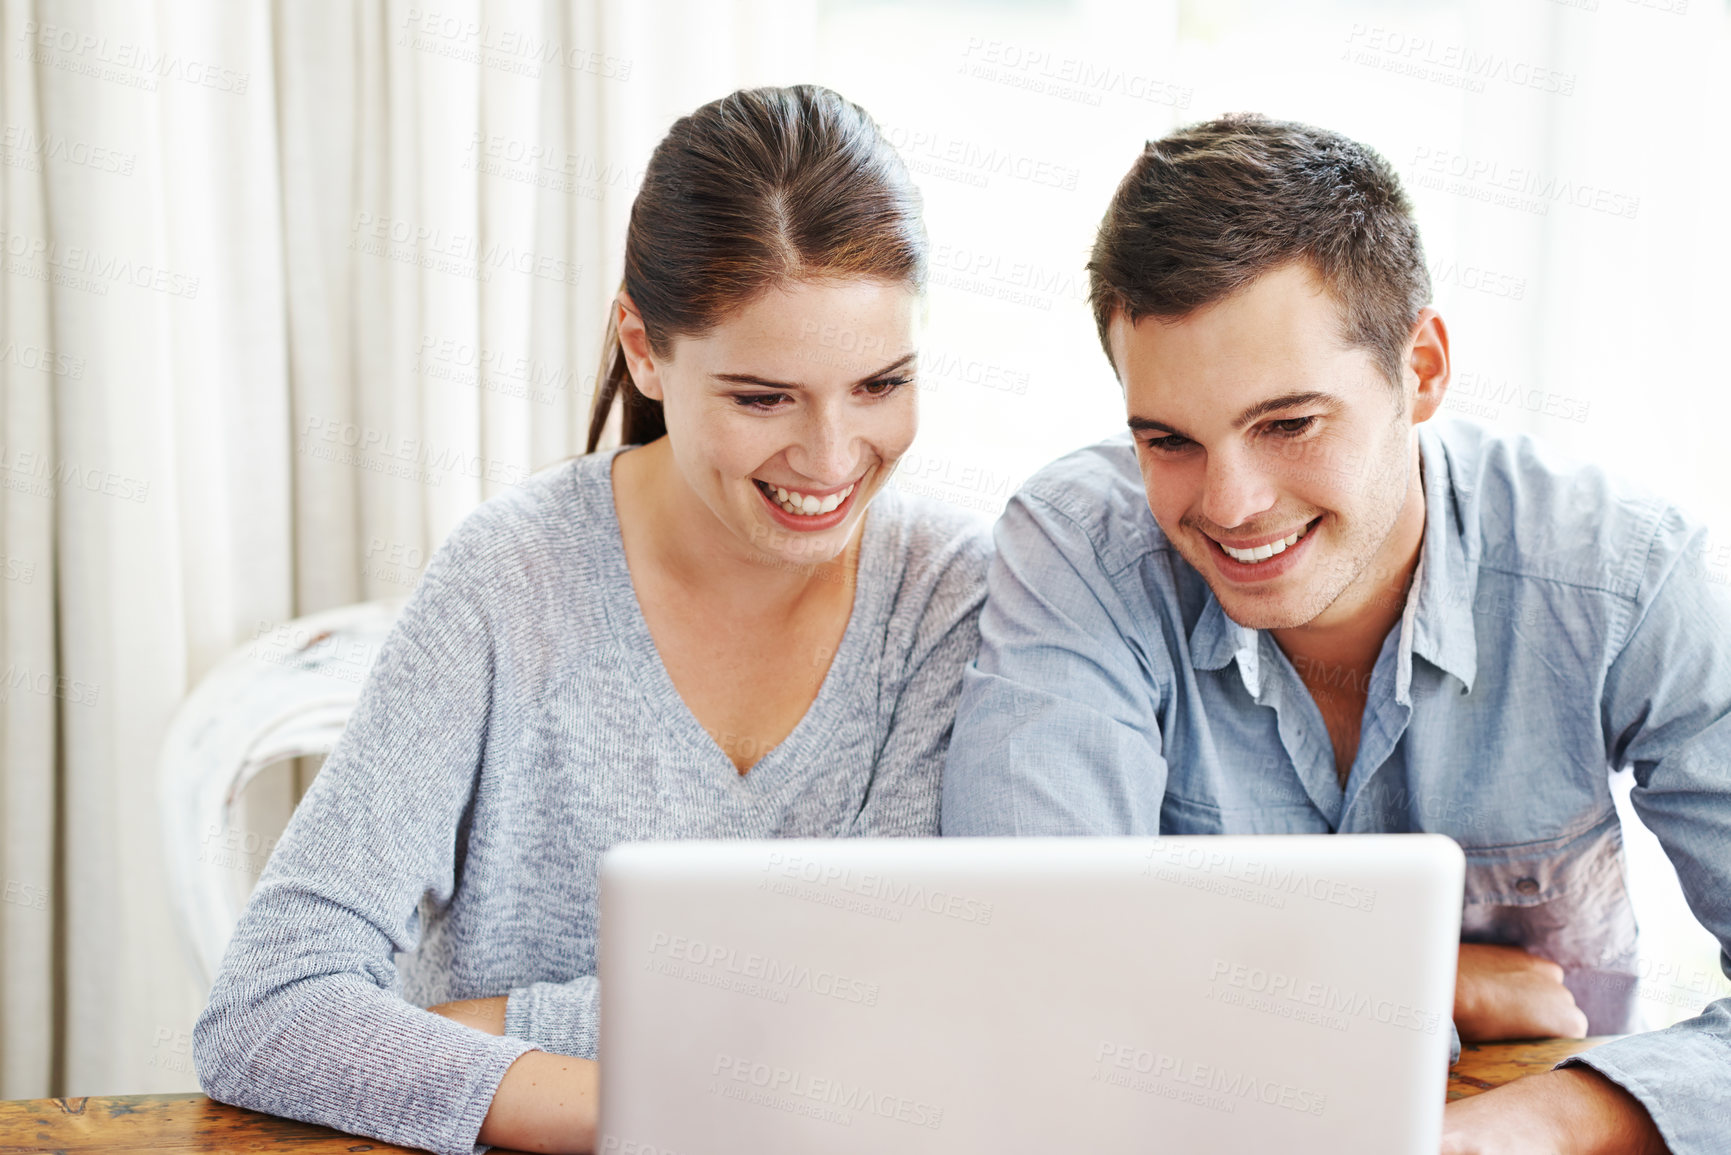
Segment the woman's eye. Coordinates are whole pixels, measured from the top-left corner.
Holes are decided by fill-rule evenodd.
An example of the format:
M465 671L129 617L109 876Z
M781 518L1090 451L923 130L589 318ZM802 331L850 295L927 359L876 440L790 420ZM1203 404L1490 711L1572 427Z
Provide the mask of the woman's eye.
M734 394L734 400L741 406L747 408L765 410L774 408L781 402L787 399L787 395L779 393L765 393L763 394Z
M1287 436L1296 436L1307 432L1312 426L1316 420L1315 415L1306 417L1277 420L1269 424L1269 428L1279 434Z
M865 383L860 387L868 396L877 397L884 396L903 386L911 384L912 378L903 377L880 379Z

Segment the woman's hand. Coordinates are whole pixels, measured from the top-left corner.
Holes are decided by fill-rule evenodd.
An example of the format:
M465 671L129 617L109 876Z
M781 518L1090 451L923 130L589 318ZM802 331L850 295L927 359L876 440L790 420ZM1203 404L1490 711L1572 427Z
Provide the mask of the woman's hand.
M1523 1078L1483 1094L1452 1102L1445 1109L1441 1155L1669 1155L1667 1146L1643 1105L1622 1088L1589 1068L1569 1067Z
M588 1155L594 1150L598 1117L598 1064L594 1061L541 1051L523 1053L507 1071L499 1085L478 1136L480 1143L524 1151ZM431 1007L427 1010L484 1033L504 1035L506 996L449 1002Z
M448 1002L427 1008L432 1013L437 1014L484 1033L499 1036L505 1035L506 996Z

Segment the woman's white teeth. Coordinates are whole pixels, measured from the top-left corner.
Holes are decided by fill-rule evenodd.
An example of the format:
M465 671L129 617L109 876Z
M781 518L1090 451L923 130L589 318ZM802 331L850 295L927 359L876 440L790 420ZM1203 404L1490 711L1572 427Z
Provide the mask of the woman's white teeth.
M1253 563L1261 561L1280 553L1298 541L1307 530L1300 530L1283 539L1246 550L1236 549L1221 543L1221 549L1230 557L1242 563Z
M821 498L775 486L772 492L777 505L787 513L800 516L814 516L832 512L853 493L854 485L850 484L842 490Z

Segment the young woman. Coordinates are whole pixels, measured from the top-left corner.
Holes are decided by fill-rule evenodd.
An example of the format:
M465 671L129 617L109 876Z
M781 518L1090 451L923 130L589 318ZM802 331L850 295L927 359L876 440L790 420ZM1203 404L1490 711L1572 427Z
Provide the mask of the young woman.
M939 779L963 666L974 657L987 547L984 528L967 516L883 490L916 429L914 369L926 251L916 194L901 163L863 111L828 90L806 87L739 91L680 120L655 152L631 214L625 262L587 454L480 505L437 552L374 666L346 731L288 826L243 914L193 1041L201 1083L214 1099L436 1151L470 1153L477 1142L535 1150L588 1151L595 1129L597 862L608 846L635 839L937 834ZM624 449L593 452L618 401Z

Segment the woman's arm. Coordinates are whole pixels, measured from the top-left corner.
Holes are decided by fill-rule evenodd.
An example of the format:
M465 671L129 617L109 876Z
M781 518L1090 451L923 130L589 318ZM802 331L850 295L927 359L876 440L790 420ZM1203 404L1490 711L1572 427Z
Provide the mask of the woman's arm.
M223 1102L453 1155L470 1155L499 1082L532 1043L477 1033L407 1002L401 995L395 957L420 945L422 905L450 902L455 886L456 831L470 802L492 712L493 649L487 614L460 578L468 553L456 559L446 543L381 648L346 729L289 824L243 912L193 1039L196 1068L205 1093Z
M519 1057L500 1082L478 1137L482 1143L524 1151L586 1155L594 1150L598 1113L598 1064L591 1060L544 1052L530 1052ZM428 1008L432 1012L489 1035L504 1035L507 997L455 1001Z

